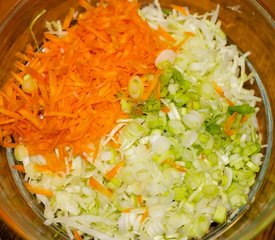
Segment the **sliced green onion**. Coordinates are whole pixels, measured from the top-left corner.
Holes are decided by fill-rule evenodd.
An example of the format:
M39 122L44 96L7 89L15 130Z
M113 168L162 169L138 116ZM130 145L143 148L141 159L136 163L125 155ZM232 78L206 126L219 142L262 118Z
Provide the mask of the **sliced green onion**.
M151 129L164 129L166 125L166 118L157 116L156 114L148 113L147 118L146 116L146 120L147 126Z
M175 135L181 134L184 133L185 129L184 126L180 120L173 119L175 120L169 120L168 123L168 128L169 132L170 132Z
M143 82L140 77L136 76L133 76L130 80L128 86L128 91L131 97L131 98L136 99L140 99L142 97L144 90L144 86Z
M217 222L215 223L220 223L220 224L225 222L226 220L227 214L227 210L224 206L220 205L216 208L213 218L213 221Z
M160 82L162 86L164 86L168 85L173 76L174 70L171 68L167 68L167 70L166 68L160 76Z
M21 144L17 145L14 149L14 153L15 159L19 161L23 161L23 159L29 156L28 150L24 145Z
M178 187L173 189L175 194L174 196L174 200L177 201L181 201L186 199L188 195L187 191L186 191L187 189L183 187Z
M199 237L199 238L204 236L208 231L210 225L210 221L208 219L205 215L200 215L200 216L196 218L193 226L193 230L197 237Z
M121 109L122 111L127 114L131 113L131 105L128 101L127 103L127 100L123 99L120 101Z
M173 62L174 62L176 57L176 53L172 50L168 49L165 49L158 55L155 61L155 63L156 67L160 69L164 69L170 67Z
M255 108L250 106L247 104L243 104L241 105L233 106L229 106L228 109L229 114L233 114L235 112L242 114L248 114L253 113L255 112Z
M209 99L210 98L214 97L215 95L215 90L212 83L206 82L204 83L202 83L200 87L200 92L202 96Z
M30 94L36 91L38 87L37 84L37 82L28 74L23 77L22 88L22 90L26 93Z
M260 148L260 145L256 143L250 142L248 142L242 152L242 155L245 156L249 156L255 153L259 152Z

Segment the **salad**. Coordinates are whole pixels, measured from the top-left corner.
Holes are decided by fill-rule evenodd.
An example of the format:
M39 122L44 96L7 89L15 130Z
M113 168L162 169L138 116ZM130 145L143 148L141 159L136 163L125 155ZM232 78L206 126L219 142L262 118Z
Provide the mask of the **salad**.
M261 140L258 130L256 115L258 109L256 105L261 99L255 96L253 91L243 86L254 81L253 73L247 73L245 65L249 53L241 54L235 45L229 45L218 18L219 6L211 12L202 15L192 14L185 7L173 5L168 9L162 8L157 0L150 5L142 6L135 1L119 0L99 1L95 7L84 0L78 0L83 11L70 10L64 21L47 22L42 46L27 46L25 53L18 53L17 70L0 91L0 118L1 146L13 149L17 164L12 168L23 173L25 186L44 207L45 225L57 225L71 239L155 239L191 239L204 237L213 226L227 222L229 216L247 203L250 189L254 183L263 158Z

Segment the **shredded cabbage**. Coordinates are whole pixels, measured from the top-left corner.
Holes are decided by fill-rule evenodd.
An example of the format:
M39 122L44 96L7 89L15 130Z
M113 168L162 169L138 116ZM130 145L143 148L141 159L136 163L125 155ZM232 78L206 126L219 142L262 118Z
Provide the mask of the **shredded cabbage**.
M244 88L244 83L253 80L253 74L246 75L245 61L249 53L241 55L235 45L227 45L226 37L217 21L219 6L213 12L202 15L194 14L183 15L175 10L163 12L157 0L153 3L140 9L139 15L155 30L159 25L174 38L177 44L183 41L188 31L193 34L177 51L165 50L156 60L157 68L163 60L170 63L162 66L160 79L161 89L161 98L158 106L168 107L169 111L165 112L148 102L144 104L144 114L120 121L107 136L103 136L96 159L91 158L89 153L83 153L83 156L69 156L72 170L67 174L36 171L34 164L46 164L42 156L27 157L25 149L22 157L16 158L23 163L26 170L26 179L30 184L53 192L52 198L37 193L38 200L44 204L45 225L59 224L67 231L69 239L73 239L72 231L76 230L86 239L187 239L203 237L209 230L211 223L215 222L220 224L226 222L229 214L247 203L249 190L255 181L256 175L260 168L262 159L260 138L257 132L256 117L257 110L256 103L261 100L252 91ZM91 176L113 193L111 198L92 188L88 183ZM227 119L237 110L238 115L232 126L235 131L233 135L226 135L224 130ZM125 162L112 179L108 180L103 176L112 170L121 161ZM58 35L63 34L58 22L47 23L49 31L54 32ZM131 114L131 103L124 99L121 103L124 111ZM140 98L140 87L132 86L134 99ZM214 82L224 91L224 97L216 93ZM227 99L233 102L235 106L229 106ZM115 145L109 143L113 141Z

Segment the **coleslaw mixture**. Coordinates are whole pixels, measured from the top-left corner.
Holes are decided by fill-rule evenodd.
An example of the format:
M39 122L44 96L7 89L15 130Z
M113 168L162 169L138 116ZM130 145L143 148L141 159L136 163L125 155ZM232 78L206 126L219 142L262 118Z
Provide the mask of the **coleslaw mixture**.
M126 93L116 96L126 117L117 120L111 131L100 139L96 156L93 151L75 155L70 147L66 147L66 162L68 171L53 172L42 168L47 162L44 154L31 155L23 144L17 145L14 150L16 159L24 165L26 186L44 206L45 225L56 224L64 229L70 239L99 239L103 240L116 239L183 239L200 238L208 233L212 223L222 224L227 221L228 214L247 204L248 194L262 163L261 142L256 119L258 97L254 96L254 91L243 87L246 82L253 82L253 73L247 74L244 64L249 53L241 54L235 45L229 45L218 18L219 6L213 11L202 15L189 13L187 8L174 6L170 9L162 9L157 1L139 9L138 14L153 30L162 31L162 40L173 42L167 48L161 51L155 59L155 74L135 75L130 78ZM155 83L149 96L144 97L144 81ZM55 158L62 154L55 148ZM66 36L63 29L60 38Z

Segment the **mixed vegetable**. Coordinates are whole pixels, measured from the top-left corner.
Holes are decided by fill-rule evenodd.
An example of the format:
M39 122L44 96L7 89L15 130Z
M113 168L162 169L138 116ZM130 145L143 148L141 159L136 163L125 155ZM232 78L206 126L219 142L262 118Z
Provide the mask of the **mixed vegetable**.
M248 194L262 163L261 142L256 119L258 97L254 96L254 91L243 88L246 82L253 82L253 73L247 74L244 64L249 53L240 54L235 45L229 45L218 20L219 5L213 12L202 15L190 14L187 8L173 5L169 9L161 8L158 1L141 8L137 1L115 0L101 1L94 7L84 0L78 0L84 11L80 14L71 8L62 25L60 21L47 22L44 42L40 49L28 45L25 53L18 53L19 60L16 65L18 70L0 91L0 122L1 146L14 149L14 155L18 163L13 168L25 174L25 186L44 206L45 225L56 224L62 227L70 239L183 239L200 238L207 234L212 223L219 224L227 222L228 214L247 204Z

